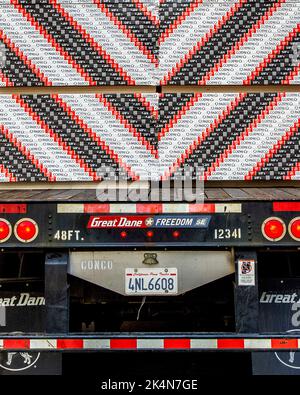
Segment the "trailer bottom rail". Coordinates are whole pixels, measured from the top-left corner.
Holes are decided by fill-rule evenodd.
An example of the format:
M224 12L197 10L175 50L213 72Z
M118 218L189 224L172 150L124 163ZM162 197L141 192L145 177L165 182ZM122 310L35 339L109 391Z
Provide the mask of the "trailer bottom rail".
M115 337L111 338L97 337L58 337L60 338L46 337L18 338L9 336L0 339L0 351L21 351L25 350L48 351L103 351L110 350L114 351L127 350L190 350L198 351L216 350L235 350L239 351L268 350L296 350L300 349L300 338L294 337L279 337L275 336L265 337L258 336L244 337L230 337L226 335L218 337L173 337L163 337L159 338L151 337L136 338L132 337Z

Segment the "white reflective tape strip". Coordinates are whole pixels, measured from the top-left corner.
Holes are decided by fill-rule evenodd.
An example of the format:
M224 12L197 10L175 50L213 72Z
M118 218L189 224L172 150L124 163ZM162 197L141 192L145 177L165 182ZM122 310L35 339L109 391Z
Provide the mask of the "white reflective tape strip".
M110 213L136 213L136 204L110 204Z
M163 213L184 213L189 212L189 204L163 204Z
M245 339L244 342L244 348L255 349L268 349L272 348L271 345L271 339Z
M164 347L164 340L162 339L137 339L137 349L163 349Z
M57 340L55 339L31 339L30 342L30 349L56 349L57 347Z
M58 204L57 207L57 213L83 213L84 211L84 204Z
M110 349L110 339L85 339L83 343L83 349Z
M241 213L242 211L242 205L239 203L227 203L229 204L223 203L225 204L220 203L216 203L215 206L215 212L218 213Z
M217 349L217 339L191 339L191 349Z
M3 349L3 339L0 339L0 349Z
M128 214L133 213L137 213L137 204L124 204L110 204L108 213L120 214L121 213ZM185 203L179 204L171 204L163 204L162 212L163 214L186 213L190 213L189 206L191 205ZM242 205L238 203L227 203L229 204L215 203L215 213L242 213ZM79 203L71 204L64 203L57 205L57 213L84 213L84 204Z

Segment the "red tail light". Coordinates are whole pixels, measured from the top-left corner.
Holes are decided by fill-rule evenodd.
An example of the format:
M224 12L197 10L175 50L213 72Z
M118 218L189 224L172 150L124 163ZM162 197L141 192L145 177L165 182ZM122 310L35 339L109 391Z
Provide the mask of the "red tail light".
M288 226L289 233L292 238L297 241L300 241L300 217L295 217L289 224L289 228Z
M0 219L0 243L2 243L8 240L10 237L12 233L12 229L11 225L8 221L4 219Z
M20 241L26 243L33 241L37 236L38 234L38 227L37 223L33 220L28 218L25 218L20 220L15 224L14 231L16 238Z
M178 238L180 236L180 232L176 230L175 231L174 230L172 234L174 238Z
M154 232L151 230L149 230L149 232L148 230L146 234L148 238L152 238L154 236Z
M265 238L271 241L278 241L282 239L285 236L286 232L286 226L285 224L280 218L276 217L270 217L263 222L262 227L262 232Z
M125 239L127 236L127 232L126 231L122 231L120 234L121 238Z

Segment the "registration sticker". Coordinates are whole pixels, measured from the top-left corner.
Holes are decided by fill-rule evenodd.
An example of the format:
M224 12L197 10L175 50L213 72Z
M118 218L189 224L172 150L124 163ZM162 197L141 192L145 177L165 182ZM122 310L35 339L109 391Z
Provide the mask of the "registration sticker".
M126 268L125 273L125 293L129 295L175 295L178 293L177 274L177 268Z

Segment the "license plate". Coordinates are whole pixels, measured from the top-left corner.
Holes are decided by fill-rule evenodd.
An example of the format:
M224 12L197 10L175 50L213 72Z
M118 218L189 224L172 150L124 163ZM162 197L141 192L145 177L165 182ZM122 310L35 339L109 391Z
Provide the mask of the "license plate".
M125 293L129 295L172 295L177 294L178 290L177 281L177 268L126 268L125 273Z

